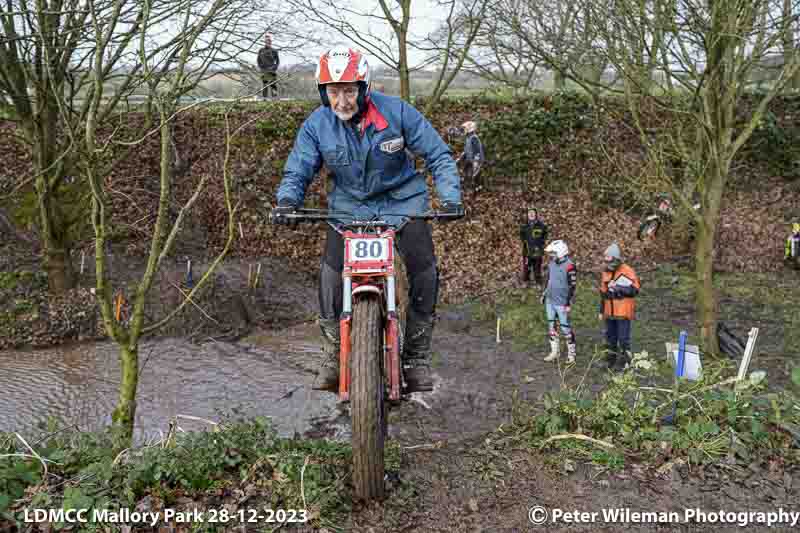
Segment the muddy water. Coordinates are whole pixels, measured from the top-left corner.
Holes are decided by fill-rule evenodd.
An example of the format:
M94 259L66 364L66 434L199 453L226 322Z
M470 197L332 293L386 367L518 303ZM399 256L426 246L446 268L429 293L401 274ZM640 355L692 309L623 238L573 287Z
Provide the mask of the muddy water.
M178 415L220 420L220 413L235 409L245 416L268 416L280 434L349 439L349 419L346 408L337 405L335 396L311 390L321 356L318 327L312 323L274 332L265 332L236 343L209 343L197 347L177 338L146 343L140 348L140 380L137 415L137 441L167 431L170 419ZM517 351L508 340L496 344L494 327L482 327L461 313L443 313L434 335L434 392L420 395L389 409L390 436L408 444L456 441L489 431L509 419L514 395L523 400L535 400L543 391L557 389L560 380L553 365L541 361L542 354ZM52 416L92 429L108 423L115 402L120 375L115 346L101 343L37 351L0 353L0 431L28 429ZM205 423L179 418L180 427L188 431L207 428Z
M138 441L166 432L171 419L180 415L218 421L224 412L236 411L246 416L269 416L279 433L286 436L304 433L313 425L337 416L334 397L311 390L320 354L319 346L307 339L311 333L308 327L260 336L257 347L253 342L228 343L212 342L197 346L177 338L143 343L140 349L140 376L136 424ZM77 424L84 429L98 428L108 423L115 403L120 377L117 349L110 343L76 345L36 351L0 351L0 431L20 430L33 433L37 425L53 416L63 423ZM186 418L178 418L179 426L187 431L209 427L206 423Z

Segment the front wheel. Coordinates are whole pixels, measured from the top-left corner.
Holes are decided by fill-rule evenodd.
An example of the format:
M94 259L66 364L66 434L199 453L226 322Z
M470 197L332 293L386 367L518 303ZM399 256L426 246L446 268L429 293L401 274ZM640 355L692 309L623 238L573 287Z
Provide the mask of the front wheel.
M382 369L383 353L380 300L377 295L365 294L356 299L353 303L351 342L351 378L350 393L352 425L353 477L355 497L363 500L384 499L384 482L385 392Z

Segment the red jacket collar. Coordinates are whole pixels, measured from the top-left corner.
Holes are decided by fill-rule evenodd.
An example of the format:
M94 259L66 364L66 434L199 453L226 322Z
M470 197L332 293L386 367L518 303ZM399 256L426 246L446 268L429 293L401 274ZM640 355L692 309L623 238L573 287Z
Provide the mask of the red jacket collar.
M388 123L384 116L380 112L374 104L371 99L367 99L367 109L361 122L361 132L363 133L370 125L374 125L377 131L381 131L388 127Z

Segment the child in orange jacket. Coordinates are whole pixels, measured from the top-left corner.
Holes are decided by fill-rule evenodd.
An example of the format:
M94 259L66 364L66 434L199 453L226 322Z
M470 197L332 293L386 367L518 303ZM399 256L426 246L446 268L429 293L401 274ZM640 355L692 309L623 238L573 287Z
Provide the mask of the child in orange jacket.
M604 258L606 267L601 276L601 286L600 319L606 321L607 359L609 369L616 371L624 370L631 359L631 323L635 316L635 298L638 294L641 286L639 278L633 268L622 261L620 248L616 243L612 243L604 252Z

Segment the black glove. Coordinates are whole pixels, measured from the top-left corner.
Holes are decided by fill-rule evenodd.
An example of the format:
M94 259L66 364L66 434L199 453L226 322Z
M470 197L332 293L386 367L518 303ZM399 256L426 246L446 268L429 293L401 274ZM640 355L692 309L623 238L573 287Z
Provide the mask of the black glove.
M635 297L637 294L637 289L633 286L628 286L624 287L619 287L615 290L623 297Z
M442 206L441 213L448 215L454 215L451 217L440 219L445 222L449 221L464 217L465 213L463 205L459 203L445 202Z
M273 208L270 217L272 223L286 225L292 228L296 226L297 223L295 219L284 216L296 212L296 205L287 200L280 200L277 207Z
M619 299L623 297L623 296L616 287L609 287L607 290L606 297L609 299Z

